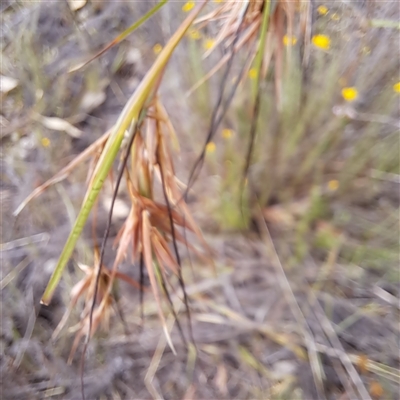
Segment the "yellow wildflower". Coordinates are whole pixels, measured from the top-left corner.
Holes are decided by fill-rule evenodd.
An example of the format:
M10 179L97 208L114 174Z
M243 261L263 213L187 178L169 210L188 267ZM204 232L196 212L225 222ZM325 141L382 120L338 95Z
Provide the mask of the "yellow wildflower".
M350 102L351 102L357 99L358 97L358 92L356 88L354 87L344 87L341 92L343 97L345 101Z
M216 3L220 3L224 1L225 0L212 0Z
M320 5L317 9L317 10L320 15L326 15L328 12L329 11L327 7L323 5Z
M222 131L222 135L224 139L228 139L232 137L233 133L231 129L223 129Z
M213 39L206 39L203 44L204 48L207 50L211 49L215 44L215 40Z
M161 44L157 43L155 46L154 44L153 51L156 55L160 53L162 49L163 48Z
M297 42L297 38L293 36L290 37L290 36L285 35L283 38L283 42L285 46L292 46L296 44Z
M193 29L188 32L188 37L189 35L190 39L195 40L199 40L201 38L201 34L198 30L194 29Z
M255 68L251 68L248 73L249 78L251 79L255 79L257 76L257 70Z
M317 47L322 49L327 50L330 48L330 39L328 36L321 34L320 34L312 37L312 43Z
M337 180L330 180L328 183L328 189L333 192L337 190L339 186L339 181Z
M50 146L51 143L49 139L50 138L44 137L41 140L41 142L42 146L46 148Z
M393 85L393 89L396 93L400 93L400 81L398 82Z
M206 152L210 154L215 152L216 148L216 146L214 142L209 142L206 146Z
M187 2L182 6L182 10L185 12L189 12L195 5L195 2L193 1L189 1Z

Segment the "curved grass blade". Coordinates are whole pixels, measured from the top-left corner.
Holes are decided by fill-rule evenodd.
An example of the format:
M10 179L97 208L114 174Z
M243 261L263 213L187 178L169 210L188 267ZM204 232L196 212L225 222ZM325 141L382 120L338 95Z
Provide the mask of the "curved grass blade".
M159 77L177 45L178 45L195 18L209 0L205 0L186 18L178 29L168 42L136 90L128 101L118 119L99 159L95 169L91 186L88 189L78 216L53 273L48 284L41 300L41 303L47 305L49 304L56 287L61 278L62 273L73 251L82 231L91 210L118 153L120 148L126 131L132 123L137 122L140 114L155 86Z
M122 41L145 22L150 18L163 6L169 1L167 0L162 0L147 13L143 16L137 21L120 34L108 44L88 60L73 67L67 72L71 73L77 71L90 63L101 56L111 48Z
M145 209L142 213L142 221L143 243L143 252L145 264L148 272L150 283L156 303L159 317L161 322L166 339L172 351L176 356L176 352L172 342L172 340L168 331L164 314L162 308L161 303L161 299L157 283L157 270L155 264L153 265L152 251L151 240L151 225L149 219L149 213Z

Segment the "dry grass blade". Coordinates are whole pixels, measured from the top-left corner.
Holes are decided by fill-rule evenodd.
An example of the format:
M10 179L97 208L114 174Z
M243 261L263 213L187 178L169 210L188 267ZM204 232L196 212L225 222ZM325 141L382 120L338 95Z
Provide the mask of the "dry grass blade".
M345 352L339 349L326 346L321 344L317 344L317 348L319 352L335 358L341 359L348 358L352 364L357 366L363 364L368 372L370 372L396 383L400 382L400 373L398 369L390 367L370 359L364 360L366 359L362 356Z
M310 363L313 374L315 384L318 392L319 398L325 398L323 383L324 375L318 355L315 341L301 309L294 295L279 258L274 245L267 226L263 218L261 209L259 209L257 224L262 238L266 245L266 257L273 260L273 264L276 270L280 285L284 295L291 309L293 314L296 319L304 337L310 359Z
M110 134L112 130L109 130L86 149L82 153L76 157L67 165L63 168L55 175L47 181L34 190L18 207L13 214L15 216L19 215L21 211L25 208L28 203L43 193L46 189L55 184L60 182L68 177L71 172L80 164L87 160L91 156L92 156L102 148L108 139Z
M159 161L159 169L160 171L162 188L165 200L167 205L168 215L170 223L171 235L176 259L176 263L178 268L177 273L179 279L179 283L181 287L184 297L184 301L188 315L188 322L190 335L193 343L194 341L193 334L191 324L191 316L189 307L188 303L188 299L182 274L182 268L180 256L177 245L177 239L175 234L175 230L173 216L169 198L168 197L166 181L165 182L164 168L167 167L167 171L174 176L172 162L168 163L167 165L163 165L162 152L161 142L160 144L157 153ZM171 305L172 310L173 306L171 299L168 295L168 299ZM178 326L180 331L183 339L185 341L183 334L179 325Z
M0 250L1 252L10 250L25 246L26 246L42 242L46 242L45 243L46 246L50 238L48 232L43 232L45 233L41 233L30 236L17 239L4 243L0 243Z
M314 373L315 381L316 385L322 385L316 389L323 390L322 381L323 374L319 360L315 353L318 351L318 346L313 339L311 331L308 327L304 316L294 296L281 264L271 237L262 215L258 219L258 225L264 239L269 244L270 252L275 260L274 264L277 269L280 284L285 295L299 324L302 328L305 342L309 353L311 366ZM349 357L345 352L334 330L315 297L314 293L310 290L310 294L313 298L318 311L318 319L325 332L335 349L340 349L340 356L338 356L357 389L362 399L372 399L361 380Z
M29 344L29 340L32 336L35 325L36 319L36 313L34 304L33 292L31 288L27 294L27 297L29 297L31 305L31 309L29 312L29 318L25 330L22 343L19 347L17 351L11 366L14 368L18 369L21 364L23 360L24 356Z
M89 288L90 282L91 277L88 275L87 277L76 284L73 288L71 292L71 299L69 303L68 307L61 320L54 331L52 335L53 340L57 338L62 329L65 325L72 311L76 305L79 298Z
M169 334L161 304L161 300L155 275L154 270L152 257L151 236L151 228L148 211L143 211L142 216L143 248L144 258L148 273L150 282L152 289L158 308L158 312L167 342L174 354L176 354L176 352Z
M180 266L171 253L165 240L158 231L153 231L152 241L156 255L159 259L160 265L165 265L170 268L172 272L178 276L179 272Z
M123 226L119 232L115 242L118 242L118 248L114 263L117 265L121 263L126 257L128 251L128 247L132 244L132 235L133 237L133 242L135 242L135 239L138 235L137 228L138 230L138 219L136 213L136 208L132 207L129 215Z
M65 325L72 311L76 306L80 298L84 298L84 308L82 312L81 321L76 329L78 331L69 358L71 362L82 337L89 334L92 299L96 298L96 304L101 304L94 311L93 321L95 321L90 331L92 337L101 321L107 327L110 313L110 307L113 301L110 295L107 294L108 286L111 275L110 271L104 266L102 266L99 280L96 284L96 274L94 268L83 264L78 264L80 269L87 275L75 285L71 291L71 299L67 309L63 317L54 331L52 336L52 340L56 339ZM136 289L147 291L147 288L141 288L138 282L122 273L116 272L116 278L126 282ZM99 259L99 255L95 252L95 265Z
M350 358L345 351L332 325L326 316L313 291L311 290L308 292L313 299L313 303L317 310L318 315L318 319L324 331L332 345L334 351L339 350L338 356L347 372L352 380L360 395L361 399L372 400L360 377L352 363Z
M246 330L255 330L263 334L276 343L285 347L292 351L300 360L307 360L307 355L301 346L295 343L293 336L285 334L281 332L277 332L267 325L257 323L229 308L225 306L217 304L213 301L205 300L201 295L194 294L193 297L197 298L201 304L206 305L226 317L236 325ZM223 324L227 323L226 319L220 317L212 313L211 318L207 318L208 322ZM201 313L200 316L196 316L197 319L202 319ZM191 293L190 289L188 292Z
M158 392L154 386L152 382L156 373L165 349L166 341L168 340L169 334L173 327L175 320L176 319L171 316L166 323L166 327L168 336L163 337L162 335L160 338L145 376L144 380L147 388L155 400L156 399L161 399L162 397ZM179 312L179 305L178 310Z
M157 114L160 121L162 121L166 126L166 130L168 133L174 149L179 152L180 148L178 138L176 132L167 112L165 108L159 99L160 98L157 98L156 105Z
M55 117L46 117L39 114L34 113L33 118L47 128L51 130L60 131L65 132L74 138L78 138L82 136L82 131L71 124L67 121L63 119Z
M28 266L31 261L30 257L25 257L18 265L14 267L12 271L9 272L6 276L2 277L1 281L0 282L0 289L1 291L11 282Z

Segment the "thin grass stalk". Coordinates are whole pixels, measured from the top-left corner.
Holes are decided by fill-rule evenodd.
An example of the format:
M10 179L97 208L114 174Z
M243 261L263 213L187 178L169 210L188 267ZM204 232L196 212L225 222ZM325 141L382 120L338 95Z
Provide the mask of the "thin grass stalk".
M261 91L260 87L261 83L261 75L264 57L265 46L268 28L269 24L271 3L270 0L266 0L264 4L263 16L259 47L255 61L257 88L254 103L253 113L249 135L250 137L247 151L245 159L245 163L240 186L239 193L243 193L240 197L240 207L243 216L243 198L245 182L251 162L251 157L253 150L256 135L259 116L261 97Z
M162 0L157 4L137 21L121 33L108 44L105 46L88 60L71 68L68 72L70 73L75 72L83 68L93 61L101 56L105 53L110 49L121 42L138 28L149 19L166 4L169 0Z
M182 274L182 267L180 255L177 245L175 230L171 208L171 207L167 192L163 168L161 160L161 154L160 145L159 143L157 153L158 153L160 173L161 177L162 188L164 197L167 207L171 231L171 235L176 258L178 265L178 275L179 283L183 293L184 299L185 307L187 311L188 319L188 324L190 339L194 344L194 338L192 329L190 309L189 308L188 299ZM173 307L172 302L170 307ZM184 225L185 233L186 231L185 227Z
M245 20L246 13L248 9L249 5L249 0L243 4L242 14L238 22L234 39L230 47L230 57L226 69L222 78L219 90L218 98L211 117L210 127L207 135L206 140L201 153L197 159L189 175L189 177L186 191L185 192L183 198L186 199L189 191L193 182L197 177L200 169L203 163L206 151L207 144L211 141L214 136L219 125L218 122L222 119L218 120L217 118L223 99L224 92L231 67L232 67L235 53L235 46L238 41L240 36L239 33L242 26Z
M172 314L176 322L177 327L183 343L186 348L187 346L187 342L185 337L176 312L168 289L166 283L166 278L161 270L160 264L154 259L154 263L156 268L157 273L157 277L160 283Z

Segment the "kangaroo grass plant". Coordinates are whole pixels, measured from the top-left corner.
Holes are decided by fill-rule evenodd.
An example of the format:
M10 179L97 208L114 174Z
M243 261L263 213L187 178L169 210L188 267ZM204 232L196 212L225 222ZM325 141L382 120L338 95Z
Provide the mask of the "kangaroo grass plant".
M143 267L146 267L150 280L151 288L157 302L159 315L171 348L174 349L165 324L165 319L160 299L164 294L172 308L168 287L173 288L169 275L175 275L181 284L186 306L187 301L181 274L180 255L175 241L180 241L196 252L196 248L186 242L183 235L176 230L175 226L186 228L195 233L205 246L200 232L183 201L175 180L172 157L167 141L172 127L164 108L156 97L153 104L148 109L148 117L140 124L132 138L132 143L126 149L130 157L129 167L125 162L120 169L120 175L125 177L132 208L117 236L114 245L117 249L115 260L110 272L103 264L99 269L80 265L81 269L86 273L86 277L73 288L70 308L75 305L79 297L86 293L86 306L82 314L82 320L70 356L70 362L82 335L93 335L101 321L107 322L110 314L109 309L113 302L112 295L112 285L116 277L143 291ZM118 267L128 255L133 263L140 266L140 284L119 272ZM166 205L161 204L154 200L153 189L157 177L162 186ZM63 326L70 311L69 309L55 332L55 337ZM95 266L101 262L102 254L95 250ZM175 255L171 252L168 242L174 243Z
M77 264L85 275L72 289L68 308L53 334L53 339L58 336L78 302L84 303L79 322L73 329L76 334L68 360L71 364L81 342L85 338L81 365L83 378L84 359L89 341L101 327L106 330L114 307L118 305L116 287L117 281L124 281L140 293L141 315L143 319L143 292L150 292L154 295L156 311L165 335L162 339L176 353L170 333L175 320L181 337L189 352L190 368L194 368L195 352L185 337L177 315L184 306L187 313L190 339L193 343L189 302L183 279L180 246L185 246L203 260L210 262L210 251L186 204L188 192L196 179L207 155L217 171L217 132L227 116L238 88L243 89L246 104L241 103L234 122L221 132L225 142L225 164L231 169L223 174L222 191L230 192L220 214L234 228L247 227L249 221L239 221L237 209L242 212L242 220L251 218L250 199L257 203L257 226L262 239L268 238L264 258L274 263L282 290L300 329L304 347L294 344L291 335L275 337L269 329L263 334L292 351L300 359L310 362L314 381L320 396L324 397L324 373L318 353L330 353L321 350L286 276L280 258L289 266L297 265L307 257L313 258L311 236L330 256L320 276L330 274L334 259L346 256L356 263L354 243L324 221L337 195L360 184L365 186L365 174L377 174L383 179L397 177L398 165L393 148L398 144L393 98L399 91L397 79L379 98L379 108L368 98L362 103L365 91L394 71L397 64L389 62L386 73L364 61L364 43L347 45L354 55L357 45L360 54L342 63L342 58L334 59L340 46L338 35L331 35L323 24L329 13L327 6L312 10L312 1L282 0L229 0L215 3L212 10L199 18L199 14L208 1L184 3L181 11L190 13L163 48L159 43L153 49L156 59L126 104L113 127L49 180L35 190L16 210L16 216L31 201L51 186L68 177L79 164L89 161L86 193L81 208L42 298L42 304L49 304L90 214L93 213L93 233L95 231L98 200L106 180L110 180L113 194L106 227L101 245L94 240L92 265ZM202 151L189 171L187 187L177 180L171 143L177 140L173 125L159 94L165 68L176 48L185 36L197 41L203 37L204 59L220 48L223 54L209 72L198 81L201 59L191 59L197 82L189 91L190 95L224 66ZM130 209L114 241L115 256L108 266L104 256L116 200L121 182L125 184ZM163 0L94 56L70 69L70 74L84 67L126 37L168 2ZM288 233L281 242L285 252L274 243L267 224L274 220L287 220ZM364 398L369 398L349 359L336 353L348 373L342 380L344 387L349 376ZM243 347L239 347L241 358L254 368L262 370L263 365ZM120 267L127 258L140 274L138 281L121 272ZM261 330L251 319L230 313L232 319ZM312 11L318 12L320 21L312 24L316 32L310 32ZM212 25L218 27L214 38L204 32ZM379 139L379 147L368 153L375 139ZM365 29L384 24L375 19ZM293 212L281 212L285 201ZM144 274L149 276L150 287L144 287ZM383 133L375 138L376 127L379 123ZM215 305L216 310L229 315L223 306ZM322 285L314 284L313 292L321 291ZM213 91L204 90L204 100ZM234 142L240 149L240 154L235 153ZM369 82L364 89L361 84L363 79ZM356 131L365 133L361 139ZM388 230L383 223L380 230ZM336 333L328 334L336 340ZM332 349L339 346L333 342Z
M85 296L85 306L69 359L71 361L81 338L86 335L86 345L102 321L106 326L110 313L110 308L113 303L112 289L115 278L122 279L143 291L143 266L147 269L152 290L158 306L158 312L170 347L174 350L167 328L161 302L161 295L165 296L172 308L168 286L172 287L170 274L177 276L184 294L184 302L189 312L181 271L180 258L176 241L182 242L187 246L196 251L175 228L176 225L194 232L205 247L206 245L187 208L177 186L171 153L168 142L175 133L167 114L156 94L166 65L174 50L206 2L204 2L192 11L162 50L157 59L125 106L114 127L55 176L39 188L17 209L16 214L32 199L41 193L49 186L65 178L81 162L92 156L95 166L91 171L86 194L81 209L42 299L42 304L49 304L64 269L107 177L111 177L113 164L121 148L125 149L121 159L107 226L100 251L95 250L95 264L93 268L80 265L87 276L73 288L70 307L55 332L56 336L65 323L72 308L81 296ZM112 268L108 270L103 264L105 245L108 236L114 204L122 177L125 177L131 204L131 210L116 239L117 251ZM138 284L118 271L118 265L129 255L134 263L140 263L141 284ZM166 204L161 204L154 199L153 188L155 177L161 183ZM168 242L173 241L174 255L170 250Z
M93 298L90 313L85 312L78 338L85 334L89 337L93 334L110 303L111 288L117 273L118 266L127 255L129 249L134 262L140 260L140 265L145 265L149 275L151 287L159 307L159 316L165 328L165 322L160 299L159 284L168 299L168 272L177 275L182 287L183 283L180 273L180 259L176 239L189 245L174 227L176 225L193 231L201 241L201 236L176 185L172 159L167 142L168 135L174 135L172 125L156 94L166 63L202 8L208 2L204 2L193 10L163 49L155 62L125 106L114 127L54 177L34 191L16 211L17 215L26 204L49 186L65 178L75 166L91 156L93 160L88 187L81 209L42 299L42 304L49 304L67 262L70 257L87 219L96 201L105 180L111 173L113 164L121 147L125 147L125 155L121 159L108 224L100 251L95 257L98 265L96 273L87 273L87 277L74 290L73 303L85 292ZM293 25L293 7L291 2L275 2L272 10L269 1L263 2L250 1L242 3L228 2L196 22L209 22L218 17L226 19L216 40L216 44L224 42L232 48L217 104L214 110L206 144L200 157L196 162L189 180L189 187L200 161L204 158L206 146L215 133L234 95L239 79L224 104L222 100L223 92L235 52L250 40L255 40L257 31L261 27L261 38L257 66L259 75L262 67L267 62L263 58L268 21L281 21L270 23L276 31L284 22L282 13L286 13L290 33ZM107 239L115 199L122 176L125 176L132 207L128 217L118 235L118 247L116 257L110 273L103 271L104 246ZM138 26L156 12L166 1L162 1L154 8L83 65L75 67L71 71L81 67L102 54L109 48L122 40ZM153 180L156 175L161 183L166 205L158 204L153 197ZM173 240L174 254L170 252L167 240ZM94 276L94 289L88 291ZM106 280L109 284L103 287Z
M88 267L84 269L88 276L73 290L73 304L84 293L93 299L90 312L85 308L81 327L77 336L78 341L85 334L88 339L93 335L111 302L112 285L115 278L127 279L116 271L129 252L133 262L139 262L141 271L144 264L149 274L151 288L158 305L159 316L165 329L165 320L161 305L161 292L165 295L169 303L169 274L176 275L184 290L177 241L196 251L174 227L192 230L205 248L205 243L191 216L177 185L168 141L175 133L165 110L157 96L157 89L162 79L163 71L176 46L180 42L207 1L193 10L159 54L157 59L125 106L114 127L57 174L33 192L17 209L16 214L31 200L40 194L49 186L65 178L81 162L92 157L88 187L81 209L42 299L42 304L49 304L51 298L107 176L112 176L112 166L121 148L125 147L125 154L121 159L107 226L100 252L95 251L96 271L89 273ZM253 48L257 36L261 37L250 60L256 56L257 83L261 84L260 77L265 75L273 52L276 58L275 76L278 88L281 79L279 70L282 66L282 38L286 30L292 35L295 4L291 2L250 1L240 3L232 1L225 2L214 11L195 21L203 26L217 19L224 21L214 44L206 53L205 57L222 41L231 51L221 61L218 67L228 63L221 85L219 96L211 120L210 128L205 145L190 174L187 192L204 158L206 149L222 120L231 102L237 87L250 66L247 62L224 102L223 98L224 90L233 61L233 55L246 44ZM117 251L114 263L109 272L103 265L104 250L111 222L112 211L120 182L124 175L131 203L131 211L117 237ZM88 61L70 70L72 72L101 55L109 48L123 39L158 10L166 1L162 1L139 20ZM244 174L246 176L252 149L259 107L259 86L256 93L251 137ZM165 205L156 202L153 195L154 177L160 181L163 191ZM173 241L174 254L169 250L168 241ZM72 353L77 349L75 341ZM65 323L64 318L60 327Z

